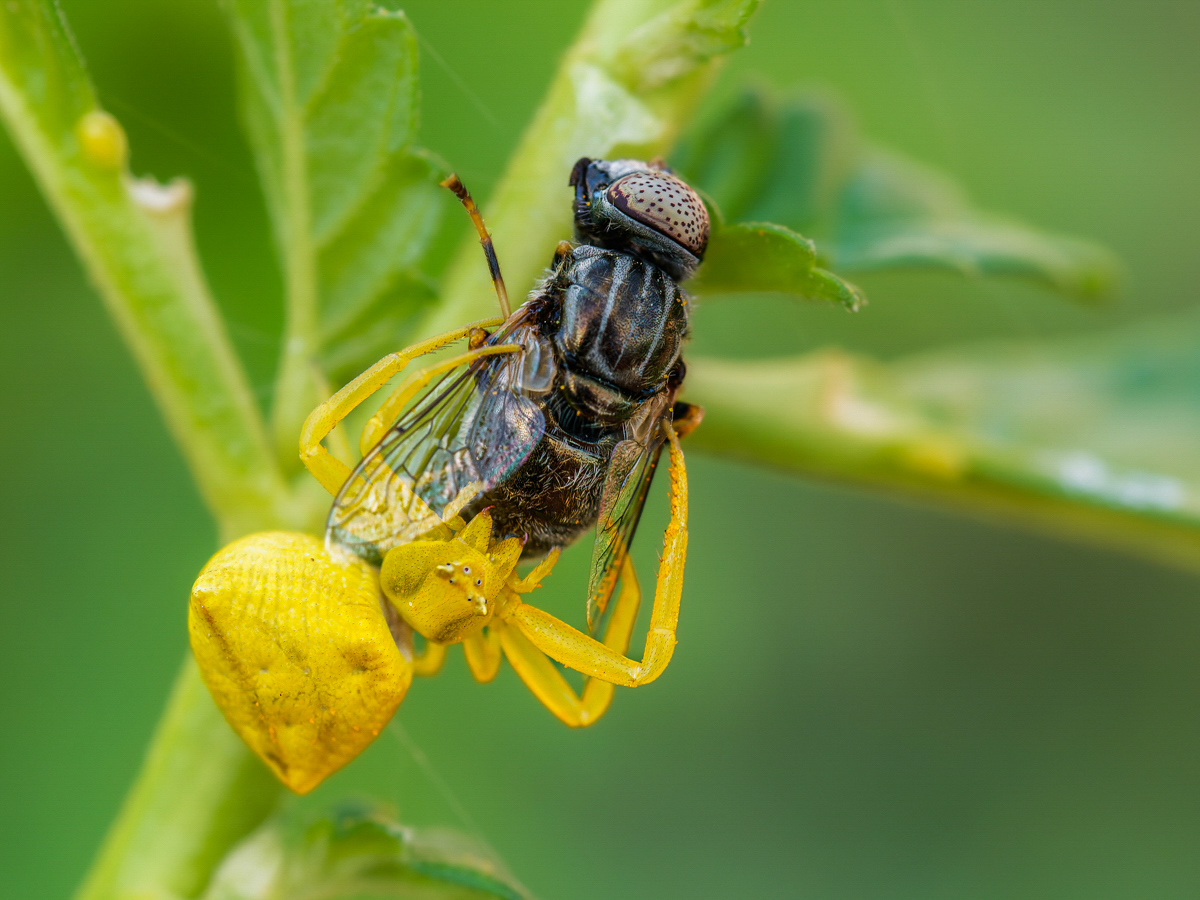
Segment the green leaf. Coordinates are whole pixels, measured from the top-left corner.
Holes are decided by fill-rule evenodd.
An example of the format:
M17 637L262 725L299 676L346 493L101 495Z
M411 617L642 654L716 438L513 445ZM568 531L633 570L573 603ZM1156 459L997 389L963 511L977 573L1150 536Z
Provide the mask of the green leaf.
M728 221L772 221L815 238L821 262L844 273L889 269L941 268L969 276L1009 276L1023 278L1076 299L1094 299L1112 291L1119 270L1111 254L1081 240L1044 233L1008 219L974 209L960 190L944 177L920 165L863 143L849 117L828 97L798 97L779 102L760 90L749 90L684 141L673 157L679 169L717 203Z
M446 200L437 185L442 167L413 145L417 122L418 89L416 36L404 14L381 9L361 0L226 0L225 6L238 50L242 114L256 159L284 273L288 312L274 423L280 455L294 465L294 441L300 422L318 398L311 376L317 363L336 358L346 370L360 369L374 360L356 356L349 348L375 345L358 340L368 325L376 335L382 327L365 316L385 295L396 313L389 324L408 319L431 299L420 270ZM393 331L387 335L397 345L403 336Z
M779 292L793 295L802 299L825 300L841 304L855 312L866 300L855 286L816 266L816 251L813 242L783 226L767 223L746 223L731 226L715 226L703 264L696 279L688 285L688 291L702 297L731 292Z
M419 897L428 900L522 900L528 893L488 854L461 836L448 832L420 832L395 824L382 809L354 804L341 807L329 817L315 820L289 819L268 823L232 851L217 871L202 900L309 900L381 900Z
M389 290L383 293L371 304L362 308L355 317L347 319L338 331L330 331L324 343L326 348L320 358L322 369L337 383L345 383L362 372L367 362L373 362L398 348L396 335L409 334L415 322L414 304L419 307L437 302L436 282L423 276L401 275Z
M960 191L937 173L894 155L878 151L867 154L853 178L843 187L830 254L845 271L861 271L894 268L946 268L968 276L1013 276L1033 281L1067 296L1085 300L1101 298L1111 290L1117 278L1117 267L1111 255L1084 241L1062 236L1049 236L1004 218L973 211Z
M382 186L357 211L354 217L323 247L320 259L320 295L323 299L320 329L320 344L323 360L342 359L353 375L385 353L397 349L396 342L404 331L381 324L381 314L396 322L409 322L418 310L436 301L431 281L421 268L447 194L436 182L441 168L419 154L404 154L390 161ZM385 349L367 356L349 354L348 345L367 337L377 341L386 340Z
M909 491L974 510L996 511L1019 521L1121 546L1195 568L1200 562L1200 320L1193 316L1100 336L1039 343L961 348L884 364L831 350L793 359L747 363L689 359L687 397L707 407L709 416L688 443L805 473Z

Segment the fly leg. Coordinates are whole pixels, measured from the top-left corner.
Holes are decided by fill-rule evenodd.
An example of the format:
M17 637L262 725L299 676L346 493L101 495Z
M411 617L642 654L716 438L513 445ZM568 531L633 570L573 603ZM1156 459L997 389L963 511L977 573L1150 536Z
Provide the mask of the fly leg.
M299 441L299 451L302 462L327 491L336 496L351 471L348 466L330 454L321 442L338 424L367 398L379 390L393 377L405 368L412 359L467 336L473 328L495 324L495 320L488 320L455 330L414 345L401 352L389 354L353 380L330 398L317 406L304 422Z
M489 268L489 272L503 317L507 318L510 313L508 296L491 235L487 229L472 197L457 175L452 173L439 185L451 190L460 201L468 213L477 231Z
M667 423L664 428L670 451L671 519L665 534L662 558L658 570L654 602L641 663L629 659L607 639L602 643L541 610L516 600L501 612L511 631L518 632L525 641L549 657L588 676L619 685L633 687L648 683L658 677L669 663L675 645L687 541L686 525L688 506L686 471L677 435ZM509 638L505 632L506 653L511 643L519 656L524 647L521 641ZM625 586L636 583L631 568L621 576Z
M571 727L584 727L594 723L606 712L612 700L615 688L612 682L592 677L586 679L582 692L578 693L544 652L529 639L520 627L505 627L509 623L500 623L500 639L506 658L535 697L560 720ZM622 589L612 610L602 646L612 653L621 656L627 652L640 604L640 590L631 564L627 559L622 572Z

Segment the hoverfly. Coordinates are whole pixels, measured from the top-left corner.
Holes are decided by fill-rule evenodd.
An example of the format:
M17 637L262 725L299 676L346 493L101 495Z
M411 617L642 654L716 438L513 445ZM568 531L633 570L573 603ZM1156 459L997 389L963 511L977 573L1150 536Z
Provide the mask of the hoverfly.
M568 725L590 725L607 709L615 685L643 685L661 674L673 652L686 546L687 487L679 440L699 423L703 410L676 399L686 371L680 354L688 335L689 301L678 286L702 261L710 228L707 211L697 194L659 162L582 160L572 170L576 243L560 242L545 278L511 315L492 241L468 192L455 175L445 181L464 204L480 236L503 316L460 328L384 358L312 412L300 435L301 459L334 498L321 554L310 537L276 533L249 536L217 553L195 583L191 611L192 642L208 685L239 734L296 790L307 790L359 752L400 703L412 674L436 673L449 643L462 643L476 680L490 681L505 656L538 699ZM670 453L671 509L644 656L638 663L625 657L641 597L628 550L664 446ZM559 550L596 527L588 600L588 635L521 601L553 567ZM381 389L414 358L465 339L468 349L395 387L362 431L362 459L352 471L320 443L357 406ZM373 589L388 622L372 619L370 639L318 652L304 642L351 607L362 621ZM406 664L380 636L390 627L401 656L411 652L410 628L427 640L424 653ZM551 660L589 676L578 696ZM313 698L336 695L356 705L350 719L327 704ZM303 624L299 635L278 636L282 612ZM513 573L519 558L543 560L525 579ZM289 674L266 682L278 659ZM329 628L339 641L355 642L348 632ZM257 617L251 629L239 618L248 610Z

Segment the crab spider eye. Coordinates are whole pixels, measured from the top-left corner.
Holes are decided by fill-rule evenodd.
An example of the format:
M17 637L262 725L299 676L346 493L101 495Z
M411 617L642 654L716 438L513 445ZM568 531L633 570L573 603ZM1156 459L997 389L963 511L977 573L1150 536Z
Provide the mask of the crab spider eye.
M417 541L391 549L385 557L379 573L380 585L391 604L410 627L427 639L443 644L456 642L478 631L492 614L493 602L508 577L491 577L487 556L472 548L452 541L446 543ZM434 566L440 560L447 561Z

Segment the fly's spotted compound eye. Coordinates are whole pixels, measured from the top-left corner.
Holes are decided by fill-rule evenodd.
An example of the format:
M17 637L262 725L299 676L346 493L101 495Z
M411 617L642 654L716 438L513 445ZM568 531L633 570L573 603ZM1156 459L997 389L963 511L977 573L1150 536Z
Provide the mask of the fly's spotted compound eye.
M685 183L669 174L651 171L633 173L619 179L608 188L607 200L619 211L677 243L696 257L702 257L707 244L710 226L707 210L698 195Z

